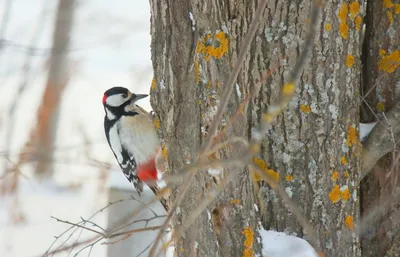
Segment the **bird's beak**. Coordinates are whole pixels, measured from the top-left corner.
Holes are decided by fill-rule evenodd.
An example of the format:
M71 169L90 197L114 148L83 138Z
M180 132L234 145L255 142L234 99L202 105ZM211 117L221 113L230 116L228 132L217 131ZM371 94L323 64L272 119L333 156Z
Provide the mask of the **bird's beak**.
M135 102L148 96L148 94L133 94L131 99L134 103Z

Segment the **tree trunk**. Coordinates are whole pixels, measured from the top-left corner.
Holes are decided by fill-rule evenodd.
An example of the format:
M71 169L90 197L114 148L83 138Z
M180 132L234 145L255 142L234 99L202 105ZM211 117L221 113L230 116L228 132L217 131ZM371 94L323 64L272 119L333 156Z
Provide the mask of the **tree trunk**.
M317 245L326 256L360 256L358 237L351 233L359 218L358 178L360 173L360 145L358 139L360 64L360 27L358 23L362 15L358 9L351 8L349 0L344 3L324 1L321 18L316 25L317 31L314 40L314 47L301 75L295 97L270 129L262 145L262 154L256 159L258 164L266 164L275 176L312 226ZM168 149L168 174L175 175L188 160L193 160L203 140L220 101L221 92L232 68L236 63L239 49L257 7L257 1L181 1L151 0L151 15L152 55L154 74L152 89L152 105L159 118L160 132L164 149ZM261 113L278 97L280 87L284 84L299 55L308 28L311 1L280 1L268 3L236 84L235 95L231 97L227 112L219 129L227 129L219 141L236 136L250 137L252 128L259 122ZM257 230L260 219L264 228L288 232L303 237L305 233L294 216L269 186L253 178L241 166L224 170L224 176L240 168L240 174L231 181L223 192L177 242L176 251L178 256L253 256L260 253ZM181 205L173 224L178 229L215 184L211 175L207 172L200 172ZM271 73L263 84L260 94L251 100L245 116L235 111L249 96L265 70ZM222 159L239 155L245 149L233 144L220 151L213 158ZM172 203L179 193L172 189ZM260 211L253 206L257 202Z
M69 76L67 66L68 62L66 56L70 43L71 33L73 22L73 17L75 6L75 0L59 0L57 11L54 31L53 36L53 46L49 63L49 69L47 82L42 101L38 111L37 125L31 136L31 140L36 150L37 158L38 162L35 170L35 174L40 177L49 176L52 171L51 164L54 142L56 137L57 123L59 112L59 107L63 90L65 89Z
M361 183L362 196L362 213L364 217L378 212L374 221L367 224L362 240L363 256L398 256L399 252L400 224L400 207L394 198L400 185L399 172L399 165L392 165L397 162L392 153L398 141L400 133L398 120L400 89L399 85L400 73L400 53L398 49L400 20L398 16L400 12L400 5L389 1L368 1L366 25L366 30L363 53L364 58L363 83L363 95L366 99L363 108L362 117L364 121L375 121L379 119L382 123L377 125L380 129L373 132L378 138L371 143L367 144L365 150L378 153L382 158ZM387 118L394 112L393 122L388 125ZM388 203L385 208L376 207L380 204ZM386 134L386 140L382 137ZM382 116L384 112L386 117Z

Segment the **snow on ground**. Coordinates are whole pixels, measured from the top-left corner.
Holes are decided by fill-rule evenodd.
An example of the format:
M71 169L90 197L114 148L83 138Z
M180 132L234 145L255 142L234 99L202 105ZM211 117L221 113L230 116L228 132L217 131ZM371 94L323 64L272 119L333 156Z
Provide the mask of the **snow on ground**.
M124 86L135 92L148 94L152 77L149 24L150 16L148 1L119 0L111 2L107 1L77 1L71 49L68 53L71 78L62 98L59 127L56 142L56 153L54 181L39 184L31 177L32 165L24 165L21 169L21 182L18 192L18 204L15 206L15 198L0 198L0 256L15 257L28 257L41 256L54 240L54 236L59 234L69 226L54 221L51 216L78 223L81 216L86 218L107 204L107 192L100 189L106 188L99 168L88 164L85 151L91 158L117 166L105 139L103 127L104 111L101 102L103 91L115 85ZM17 155L28 138L29 132L36 122L36 111L40 103L46 79L54 20L58 1L32 0L0 1L0 20L4 18L4 13L7 9L7 2L11 3L8 25L1 38L0 59L0 152L4 152L9 141L10 149L10 161L18 162ZM18 206L25 218L24 222L13 224L14 214L11 210ZM92 256L101 257L106 256L106 245L101 245L93 249ZM97 215L96 221L104 225L106 221L105 213ZM9 161L0 158L0 176L4 172L3 168ZM14 114L9 115L10 107L18 95ZM149 111L150 106L147 98L139 103ZM26 62L31 67L26 77L23 69ZM18 93L24 79L28 82L22 93ZM94 234L83 233L81 239ZM8 125L13 122L15 125L11 131ZM89 145L85 146L85 139L89 140Z
M312 246L308 242L303 239L294 236L288 235L282 232L270 231L264 230L262 227L259 231L262 241L262 247L263 245L262 253L264 257L318 257Z

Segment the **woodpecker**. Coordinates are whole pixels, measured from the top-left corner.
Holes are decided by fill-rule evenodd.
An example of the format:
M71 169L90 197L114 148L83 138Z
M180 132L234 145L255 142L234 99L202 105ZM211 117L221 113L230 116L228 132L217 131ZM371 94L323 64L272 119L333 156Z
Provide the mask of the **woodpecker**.
M125 176L133 185L139 195L143 192L143 181L147 184L154 193L158 193L159 189L155 182L158 178L158 174L156 166L156 157L160 149L160 142L152 121L152 116L135 103L149 95L143 94L135 94L130 92L127 88L121 87L114 87L105 91L102 101L105 110L104 127L107 140L110 147ZM166 209L165 199L162 203Z

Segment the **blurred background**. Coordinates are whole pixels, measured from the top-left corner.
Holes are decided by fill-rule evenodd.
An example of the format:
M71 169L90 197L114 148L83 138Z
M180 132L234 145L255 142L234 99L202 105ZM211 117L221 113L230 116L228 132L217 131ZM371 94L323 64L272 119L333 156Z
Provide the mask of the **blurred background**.
M0 256L42 256L57 236L66 229L66 224L56 222L51 216L64 220L80 222L80 217L86 218L107 204L111 170L117 170L122 179L118 183L128 183L121 174L105 139L103 124L104 111L101 102L103 92L112 86L120 85L139 93L149 93L152 76L150 49L150 13L148 1L132 1L128 0L108 1L104 0L88 1L66 0L0 0L0 195ZM100 246L93 249L92 256L107 256L105 247ZM105 223L107 219L104 212L95 217L96 222ZM150 111L149 99L144 99L139 103ZM81 240L90 235L83 233L76 236Z

